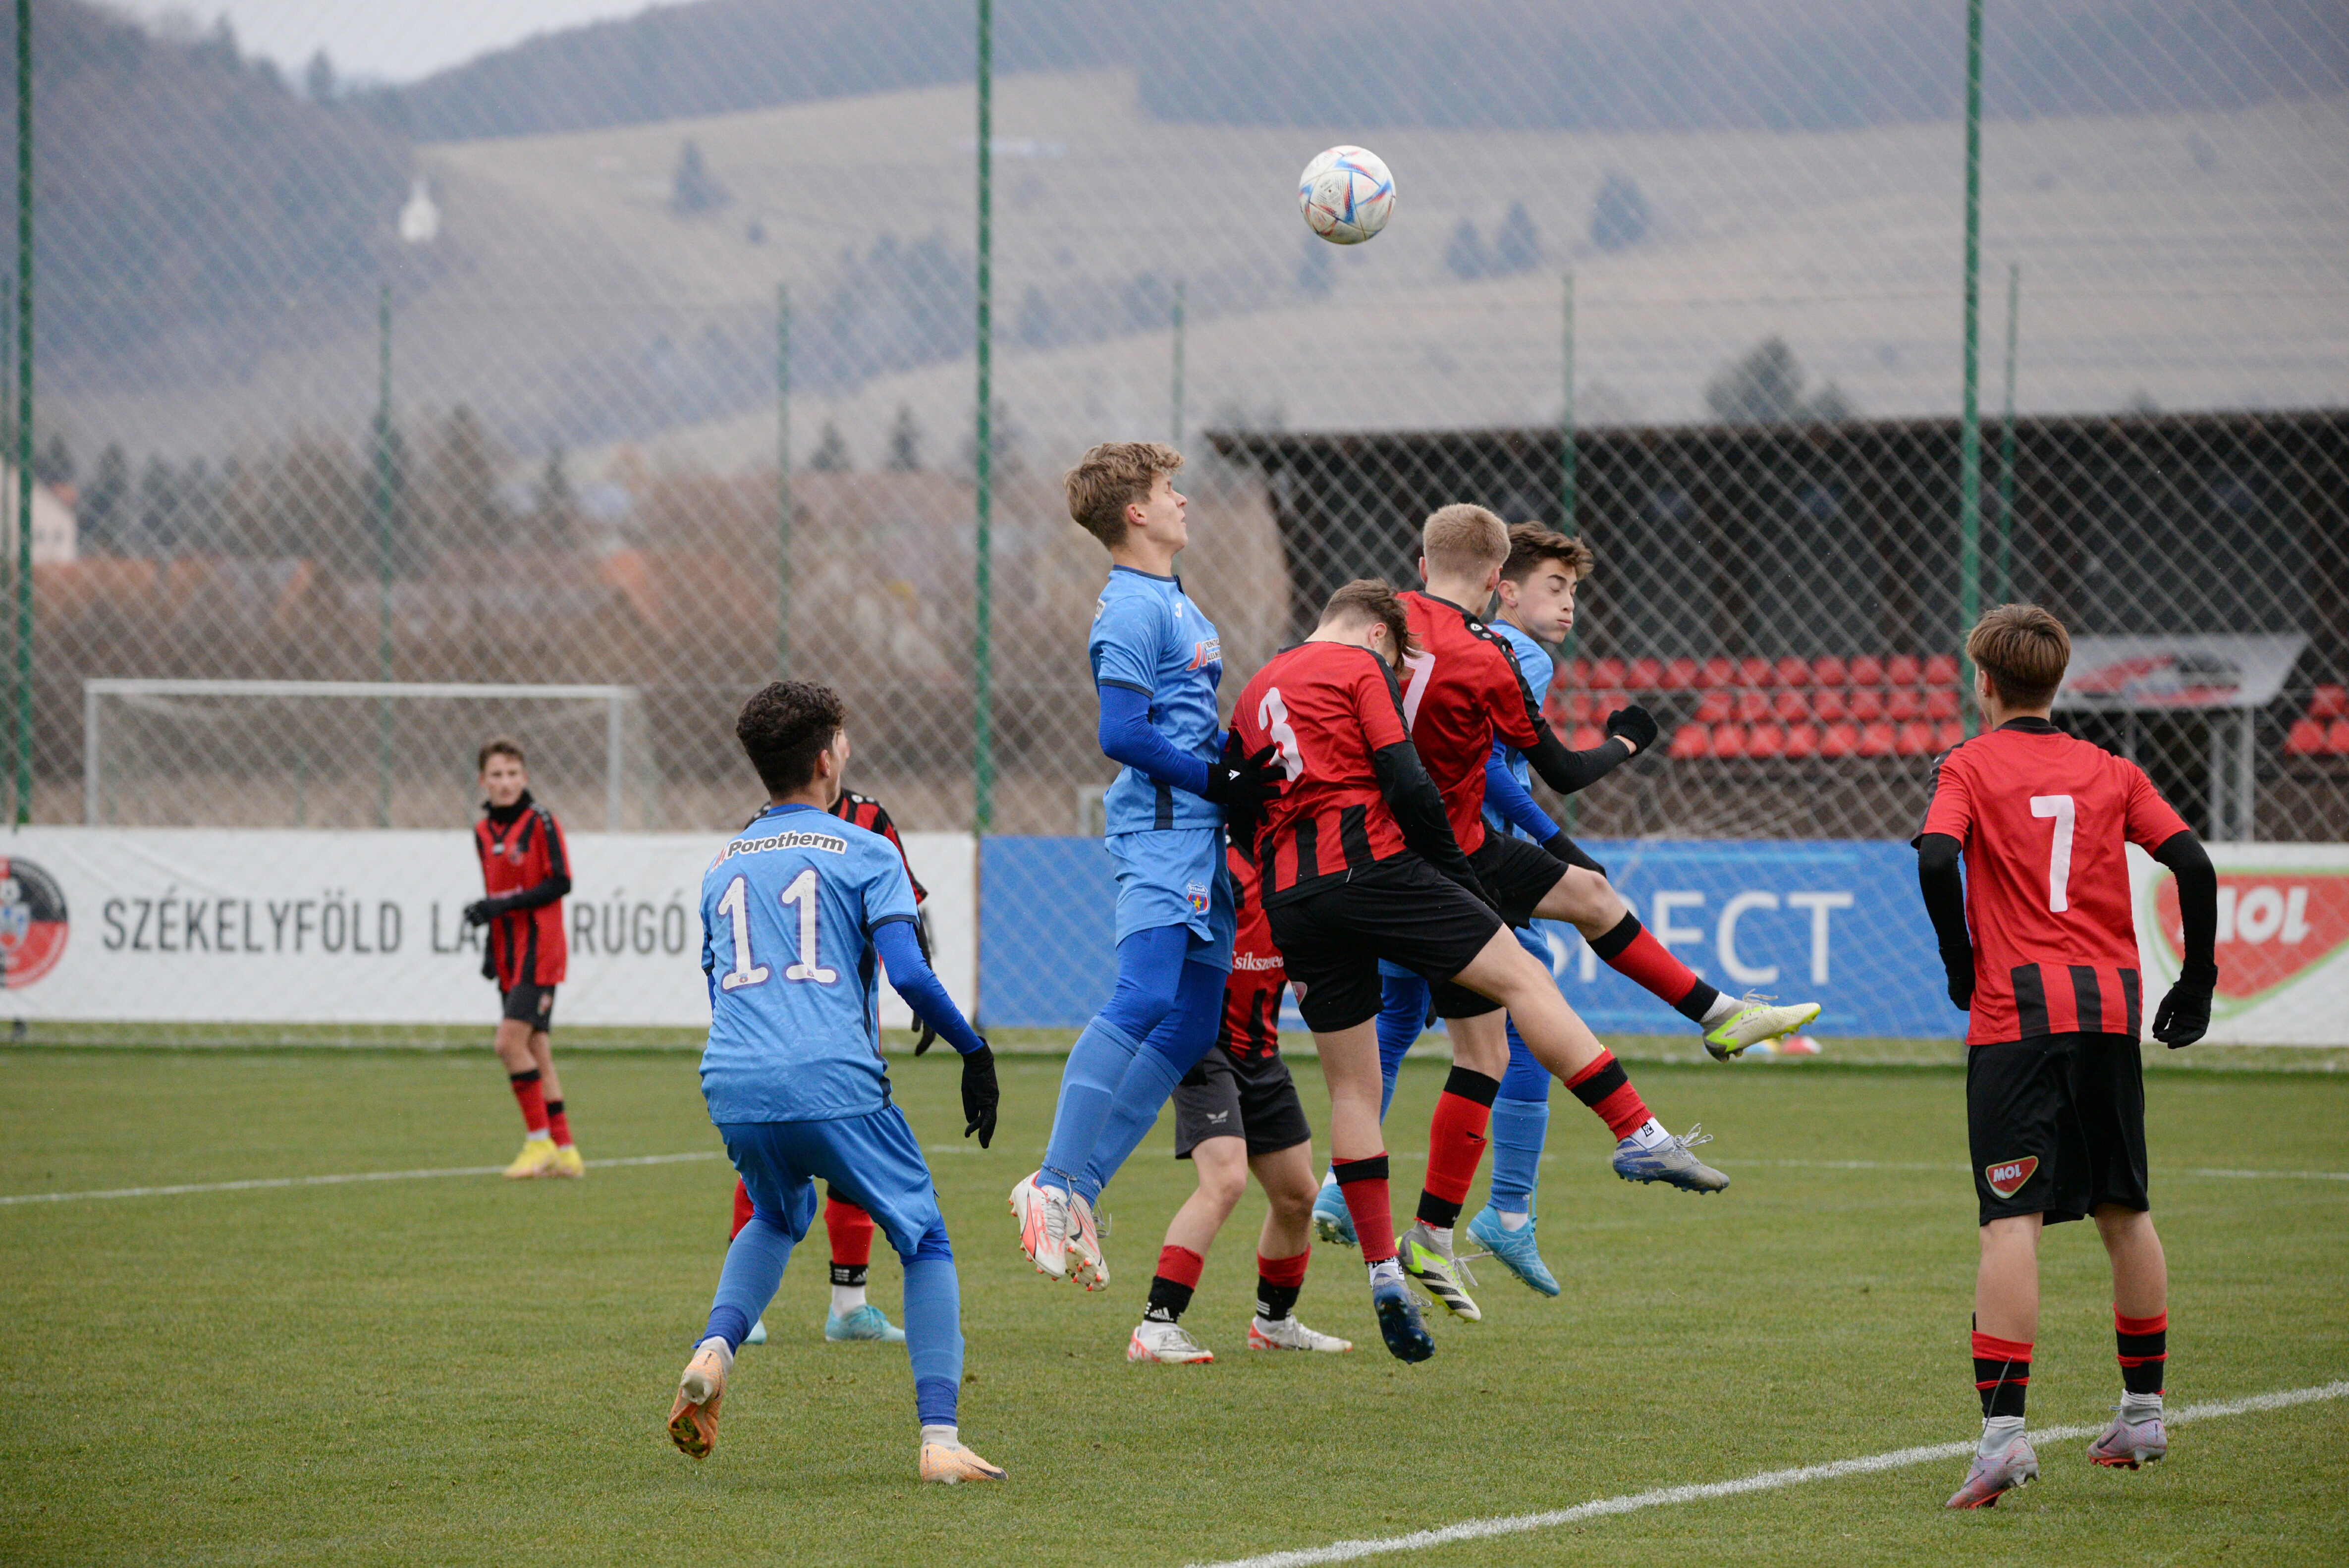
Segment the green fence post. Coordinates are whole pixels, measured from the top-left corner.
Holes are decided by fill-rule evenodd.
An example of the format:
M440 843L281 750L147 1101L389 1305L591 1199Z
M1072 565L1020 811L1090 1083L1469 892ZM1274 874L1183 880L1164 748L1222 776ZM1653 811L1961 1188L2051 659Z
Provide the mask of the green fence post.
M2016 387L2019 306L2019 263L2010 263L2007 309L1998 530L1995 543L1994 580L2000 603L2011 602L2015 596L2013 563L2016 449Z
M994 774L991 695L991 148L992 0L978 0L976 344L977 400L975 429L976 593L974 646L974 830L983 835L990 826Z
M1573 274L1569 272L1563 276L1562 356L1563 397L1560 439L1561 470L1561 532L1576 535L1578 462L1575 390L1575 304Z
M379 293L379 374L378 402L375 420L374 500L378 549L379 623L378 682L388 684L392 677L392 617L391 614L393 474L391 401L391 290L386 283ZM391 753L390 707L388 696L378 696L378 827L389 827Z
M776 637L777 673L780 679L789 673L789 622L792 585L791 537L793 510L790 440L791 361L790 356L791 310L787 284L779 284L777 326L778 452L778 601Z
M31 0L16 0L17 77L17 355L18 515L16 599L16 728L15 820L19 826L29 823L32 789L33 663L33 602L32 546L34 481L34 212L32 25Z
M1185 432L1184 390L1185 368L1186 281L1179 280L1175 283L1172 310L1171 418L1172 444L1178 451L1182 447Z
M1963 711L1966 733L1974 733L1979 720L1971 692L1971 665L1962 655L1962 641L1980 614L1980 438L1978 397L1978 348L1982 0L1968 0L1964 206L1961 417L1961 420L1959 610Z

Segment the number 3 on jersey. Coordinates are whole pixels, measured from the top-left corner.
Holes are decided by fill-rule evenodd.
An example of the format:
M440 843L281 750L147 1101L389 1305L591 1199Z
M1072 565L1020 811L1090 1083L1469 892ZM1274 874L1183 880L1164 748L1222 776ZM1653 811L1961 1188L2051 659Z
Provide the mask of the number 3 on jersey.
M784 907L798 906L799 957L783 971L785 980L831 985L838 981L837 970L823 966L818 960L817 872L812 867L802 871L785 888L778 900ZM719 977L720 991L728 992L765 983L772 974L766 965L754 964L748 917L746 878L738 874L730 883L716 908L729 921L731 931L733 968Z

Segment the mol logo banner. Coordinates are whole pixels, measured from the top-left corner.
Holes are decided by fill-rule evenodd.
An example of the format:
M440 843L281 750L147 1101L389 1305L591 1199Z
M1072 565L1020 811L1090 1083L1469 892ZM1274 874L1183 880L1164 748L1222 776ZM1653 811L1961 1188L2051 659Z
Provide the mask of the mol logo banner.
M2209 844L2219 876L2216 956L2220 975L2209 1039L2237 1043L2349 1044L2349 846ZM2129 854L2136 886L2141 961L2147 975L2148 1016L2158 990L2175 977L2182 962L2180 917L2175 881L2134 848Z

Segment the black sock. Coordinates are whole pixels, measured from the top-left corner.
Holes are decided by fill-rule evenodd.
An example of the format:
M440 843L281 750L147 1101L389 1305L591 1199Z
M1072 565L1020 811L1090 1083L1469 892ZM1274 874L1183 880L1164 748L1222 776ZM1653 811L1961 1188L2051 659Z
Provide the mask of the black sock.
M1301 1286L1276 1284L1260 1276L1257 1305L1257 1315L1268 1323L1279 1321L1289 1315L1299 1295Z
M1175 1324L1190 1304L1195 1288L1158 1275L1153 1278L1144 1316L1145 1321Z

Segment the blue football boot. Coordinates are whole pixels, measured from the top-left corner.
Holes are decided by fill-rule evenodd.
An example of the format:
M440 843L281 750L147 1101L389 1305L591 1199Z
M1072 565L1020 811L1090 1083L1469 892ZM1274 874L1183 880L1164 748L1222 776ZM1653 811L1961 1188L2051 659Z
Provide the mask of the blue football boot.
M1415 1299L1398 1271L1374 1275L1371 1282L1372 1302L1384 1342L1393 1357L1409 1363L1423 1362L1433 1355L1436 1346L1425 1328Z
M1317 1237L1321 1243L1352 1248L1359 1244L1341 1191L1334 1180L1326 1179L1317 1196L1312 1214Z
M828 1313L824 1329L824 1339L833 1343L859 1341L902 1344L906 1340L904 1331L889 1322L881 1310L868 1302L843 1315Z
M1540 1254L1535 1234L1537 1221L1529 1215L1525 1226L1511 1232L1502 1224L1498 1212L1488 1203L1467 1226L1470 1237L1485 1247L1492 1255L1530 1288L1542 1295L1554 1297L1562 1293L1558 1283Z

